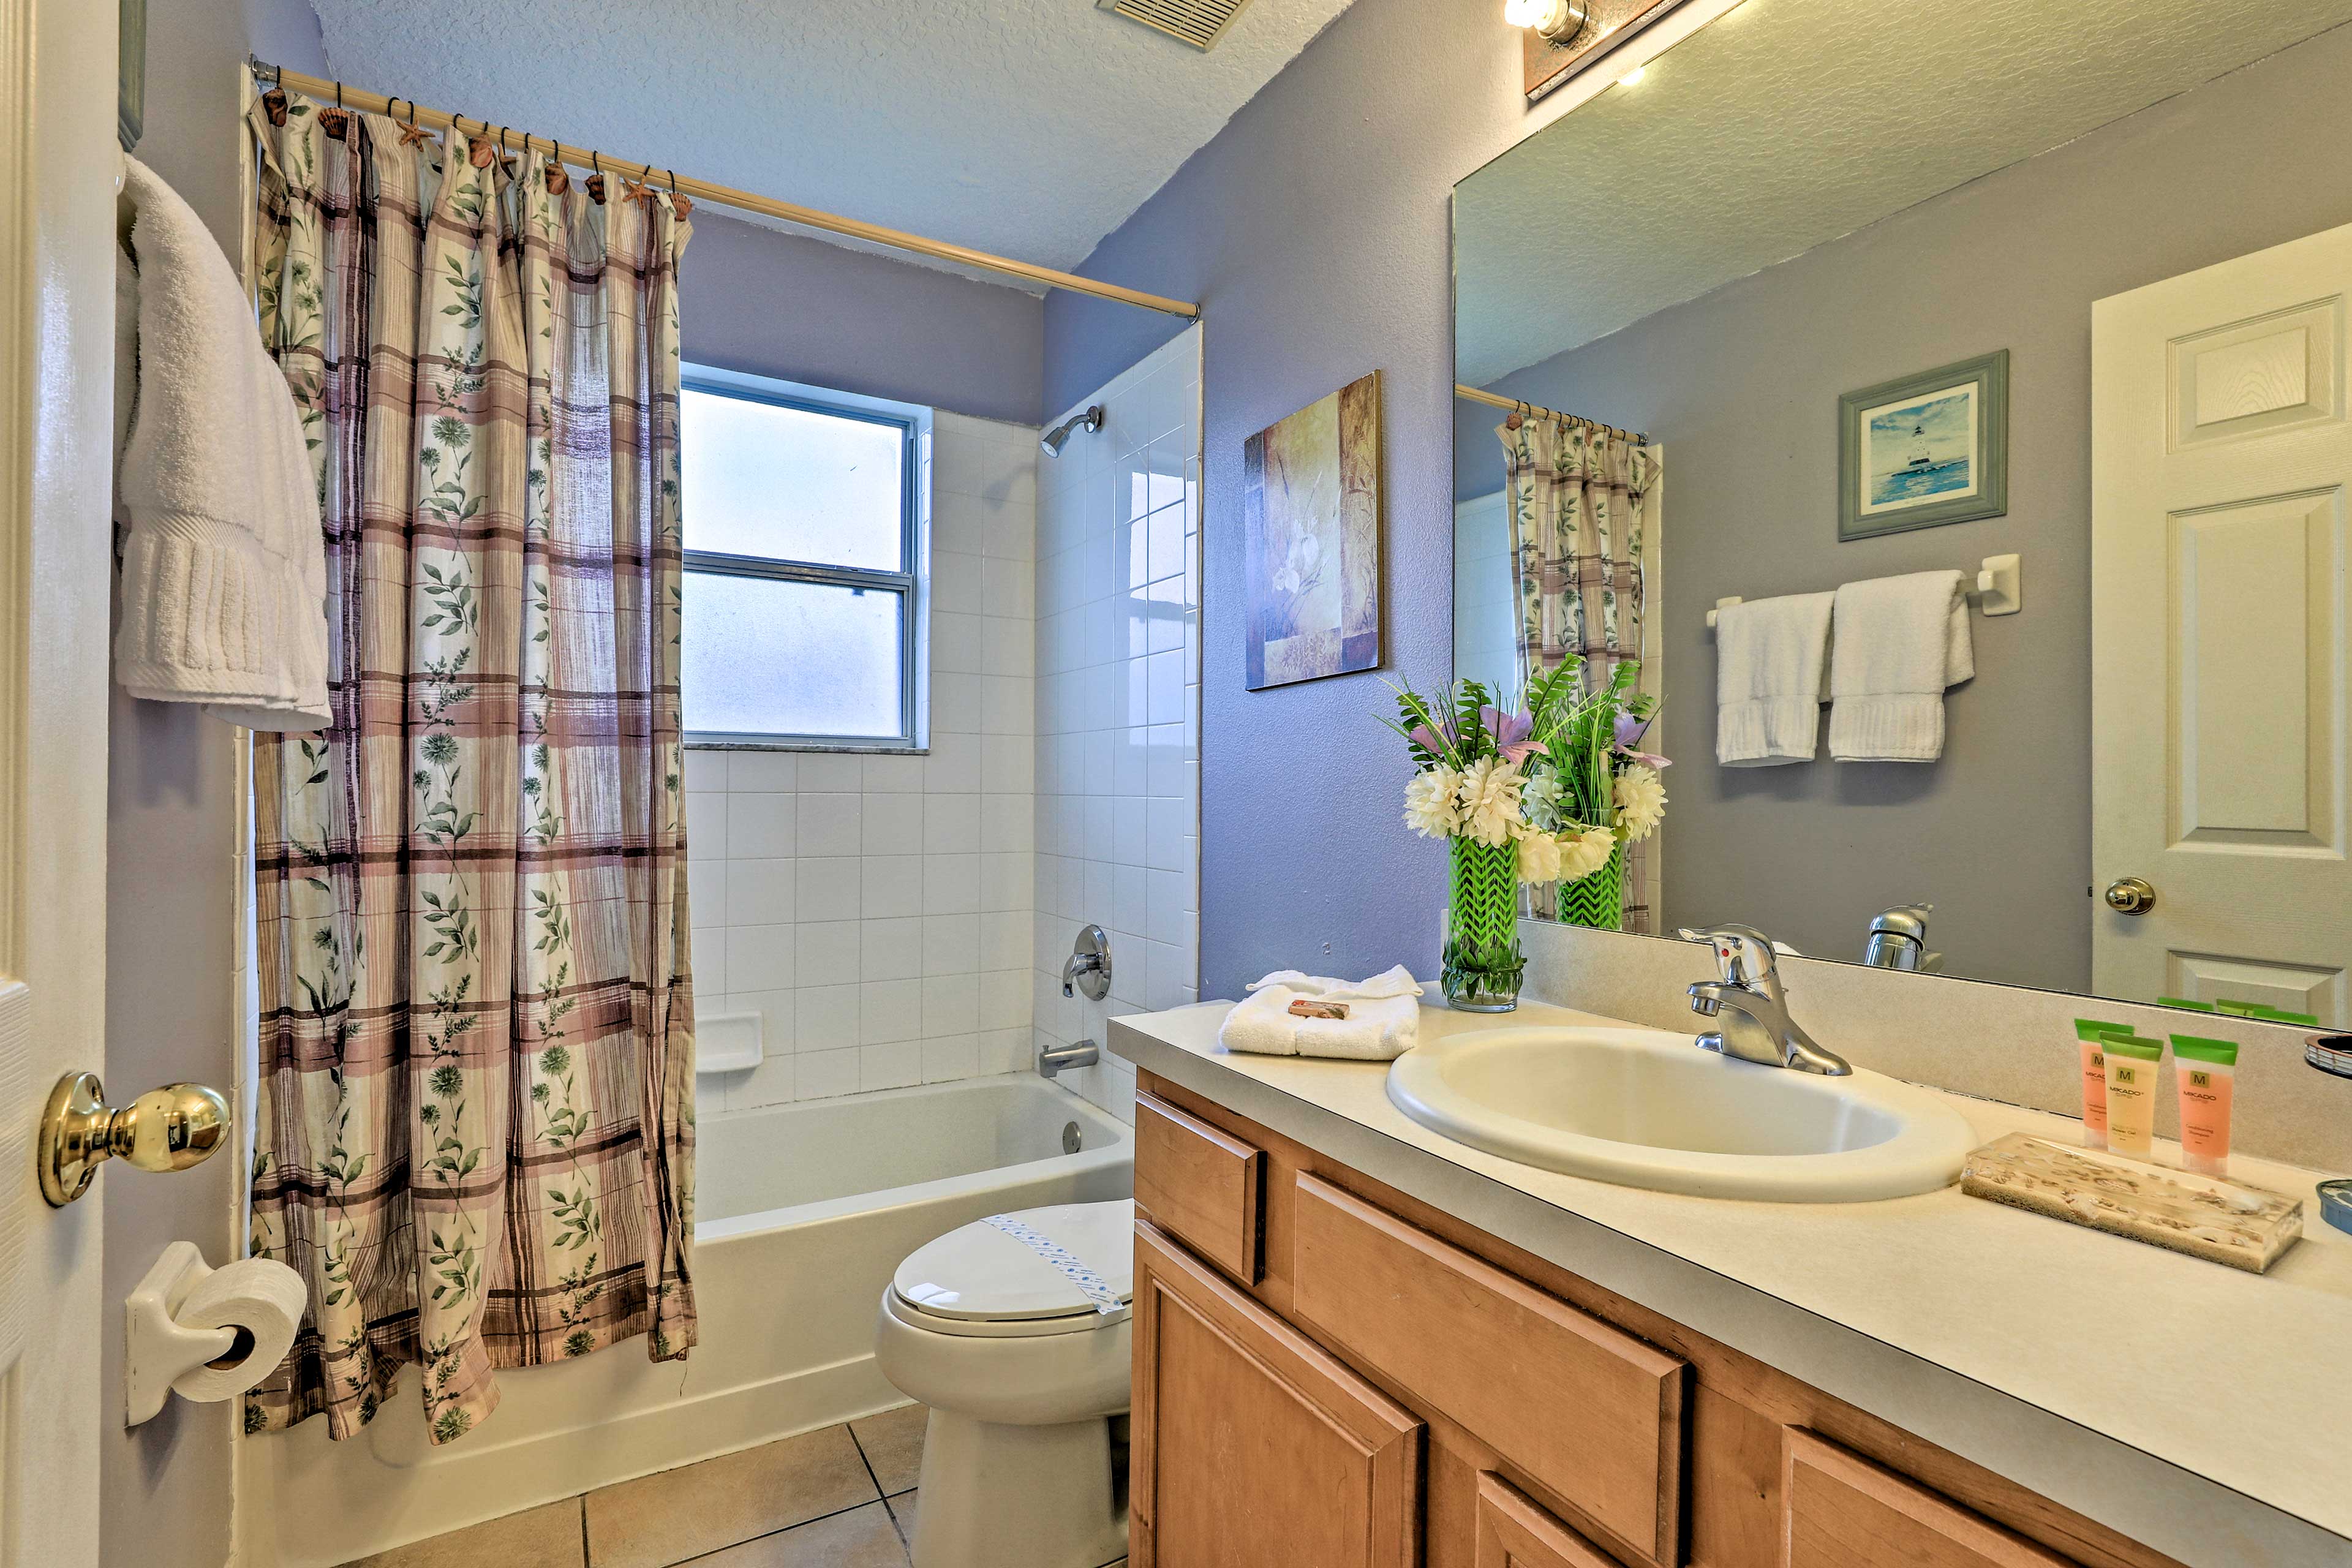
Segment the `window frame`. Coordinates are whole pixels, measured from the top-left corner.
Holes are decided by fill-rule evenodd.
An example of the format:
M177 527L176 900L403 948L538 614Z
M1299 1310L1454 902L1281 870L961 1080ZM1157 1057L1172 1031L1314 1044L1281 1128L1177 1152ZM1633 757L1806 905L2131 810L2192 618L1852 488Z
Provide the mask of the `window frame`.
M901 599L899 729L898 734L871 736L687 730L683 739L688 749L927 754L929 695L930 481L934 413L929 407L697 364L682 367L681 389L893 427L903 431L899 572L852 567L786 558L682 549L682 572L896 593ZM692 497L680 498L690 530Z

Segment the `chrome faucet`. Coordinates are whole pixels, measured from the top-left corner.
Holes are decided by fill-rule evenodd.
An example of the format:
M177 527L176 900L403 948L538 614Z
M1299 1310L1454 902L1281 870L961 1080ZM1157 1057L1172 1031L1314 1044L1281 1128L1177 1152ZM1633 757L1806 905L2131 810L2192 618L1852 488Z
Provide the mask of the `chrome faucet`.
M1928 918L1934 908L1933 903L1922 902L1886 910L1871 921L1863 962L1864 965L1906 971L1933 972L1941 967L1943 954L1927 951L1926 942Z
M1049 1079L1065 1070L1096 1065L1100 1058L1096 1041L1087 1039L1066 1045L1038 1047L1036 1071Z
M1689 985L1692 1010L1702 1016L1721 1019L1718 1029L1696 1037L1699 1047L1751 1062L1829 1076L1846 1076L1853 1070L1845 1060L1818 1045L1790 1016L1770 939L1750 926L1729 924L1704 930L1680 929L1683 940L1709 943L1719 961L1721 979Z

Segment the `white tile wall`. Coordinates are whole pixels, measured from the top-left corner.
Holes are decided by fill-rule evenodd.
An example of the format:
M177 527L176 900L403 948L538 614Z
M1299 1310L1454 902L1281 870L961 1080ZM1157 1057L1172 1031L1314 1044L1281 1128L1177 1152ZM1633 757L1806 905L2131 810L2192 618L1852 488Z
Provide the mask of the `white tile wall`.
M698 1100L704 1110L730 1110L1018 1069L1031 1063L1034 934L1036 429L940 414L935 416L931 533L931 743L928 756L693 751L687 765L693 966L700 1011L761 1013L767 1058L757 1069L701 1077Z
M1188 1004L1197 998L1200 605L1200 330L1191 329L1079 404L1103 403L1105 428L1074 433L1059 459L1039 458L1034 658L1035 909L1034 1029L1040 1046L1103 1038L1108 1017ZM1058 973L1079 927L1091 921L1108 931L1114 963L1111 994L1101 1003L1062 996ZM1064 1082L1131 1121L1133 1068L1106 1053L1102 1065L1065 1075Z

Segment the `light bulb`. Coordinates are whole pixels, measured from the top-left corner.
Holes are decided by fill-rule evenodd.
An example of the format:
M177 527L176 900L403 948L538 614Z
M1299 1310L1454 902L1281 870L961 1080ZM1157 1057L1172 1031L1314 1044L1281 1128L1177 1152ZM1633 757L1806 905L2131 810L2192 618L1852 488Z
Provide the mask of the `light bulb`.
M1507 25L1523 28L1531 28L1546 34L1557 31L1565 22L1570 8L1566 0L1505 0L1504 18Z

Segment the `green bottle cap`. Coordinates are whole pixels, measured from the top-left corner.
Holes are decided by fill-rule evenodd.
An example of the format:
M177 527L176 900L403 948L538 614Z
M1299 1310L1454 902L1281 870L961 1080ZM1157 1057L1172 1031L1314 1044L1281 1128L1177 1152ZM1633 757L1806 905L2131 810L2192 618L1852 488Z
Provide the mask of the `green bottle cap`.
M2240 1048L2236 1043L2173 1034L2171 1037L2176 1058L2233 1068Z
M2208 1013L2216 1012L2214 1005L2177 997L2160 996L2156 1000L2158 1005Z
M2130 1035L2129 1026L2079 1018L2074 1021L2079 1040L2092 1041L2112 1034Z
M2125 1034L2103 1037L2104 1048L2109 1055L2119 1055L2147 1061L2160 1061L2163 1054L2163 1041L2157 1039L2148 1039Z

